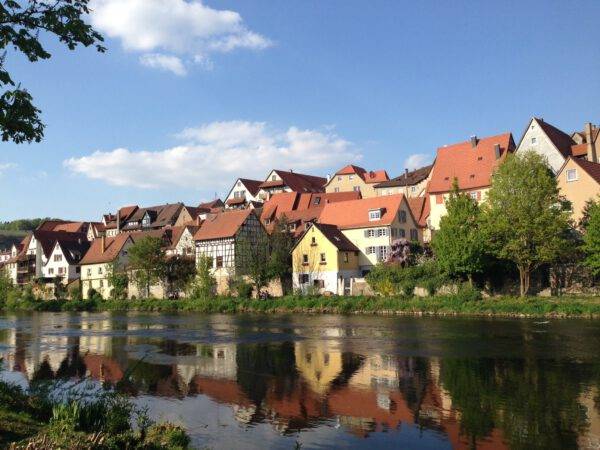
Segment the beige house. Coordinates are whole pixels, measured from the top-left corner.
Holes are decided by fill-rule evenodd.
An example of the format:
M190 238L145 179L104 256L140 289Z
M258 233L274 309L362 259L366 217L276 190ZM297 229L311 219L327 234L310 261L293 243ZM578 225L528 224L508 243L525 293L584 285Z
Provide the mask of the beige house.
M583 212L586 202L593 199L597 199L600 192L600 164L576 158L569 157L557 174L557 180L561 195L565 197L571 204L571 217L576 226L583 216Z
M497 166L503 162L509 152L513 152L515 147L511 132L483 138L473 136L467 141L438 148L427 192L429 196L429 216L427 220L428 229L435 230L439 229L440 221L443 216L447 214L446 202L452 189L453 181L457 180L460 191L467 193L479 203L484 202L491 183L492 175Z
M413 240L419 240L418 224L413 215L405 196L401 194L385 196L326 204L318 220L319 223L336 225L342 232L359 250L358 261L360 274L366 274L375 264L388 260L391 253L391 245L396 239L405 238Z
M83 298L89 298L89 292L92 288L99 293L105 299L110 297L112 287L108 283L107 277L112 269L113 265L117 265L120 267L126 267L128 259L127 254L127 248L134 243L131 235L126 233L122 233L112 237L107 237L103 236L93 241L89 249L83 258L80 263L81 287Z
M264 181L259 185L258 198L261 201L267 201L274 195L280 193L289 192L306 193L323 192L327 179L320 177L298 173L292 171L272 170Z
M427 185L430 179L431 171L433 164L411 171L406 170L405 174L384 182L378 183L374 187L377 196L387 195L402 194L409 198L425 196Z
M360 192L363 198L373 197L377 195L375 187L378 183L384 182L390 180L385 170L371 171L367 171L361 167L353 165L347 165L335 173L334 176L330 177L325 186L325 192L329 193L346 192Z

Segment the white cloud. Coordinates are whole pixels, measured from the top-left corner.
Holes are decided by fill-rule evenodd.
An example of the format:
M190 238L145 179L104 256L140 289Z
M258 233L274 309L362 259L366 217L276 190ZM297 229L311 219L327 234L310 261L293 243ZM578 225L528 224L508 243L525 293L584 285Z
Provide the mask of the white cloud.
M432 159L431 155L425 154L411 154L404 162L404 167L410 170L414 170L427 165L431 163Z
M13 163L0 163L0 176L2 176L5 171L9 169L11 169L17 167L17 165Z
M291 127L283 131L274 130L263 122L230 121L209 123L193 128L187 128L176 136L186 142L182 145L158 151L134 151L124 148L119 148L109 151L97 151L87 156L69 159L63 162L65 167L76 173L117 186L131 186L141 188L179 187L212 190L226 188L237 177L263 179L272 168L286 170L291 169L313 173L317 169L336 167L360 160L361 156L352 144L330 131L308 130Z
M216 53L227 53L237 49L262 50L272 45L271 40L246 28L240 14L234 11L214 9L205 5L199 0L92 0L91 20L94 27L111 38L120 40L125 50L143 53L141 61L151 67L167 68L178 75L182 75L184 62L200 64L204 68L212 68L210 55ZM165 57L179 58L179 64L172 59L166 62ZM176 72L172 67L178 67Z
M186 76L187 71L183 63L179 57L170 55L157 54L153 53L154 54L146 54L141 56L140 59L141 64L148 67L161 69L164 70L169 71L179 76Z

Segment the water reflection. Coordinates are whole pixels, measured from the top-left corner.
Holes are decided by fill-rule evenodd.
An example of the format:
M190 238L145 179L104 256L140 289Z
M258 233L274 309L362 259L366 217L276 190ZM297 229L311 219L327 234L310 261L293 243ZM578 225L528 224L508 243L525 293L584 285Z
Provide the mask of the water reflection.
M221 448L289 448L295 440L305 447L367 447L518 449L543 448L600 448L600 324L589 321L558 321L543 328L534 322L324 316L314 317L281 317L115 314L35 314L0 316L0 353L5 369L28 380L87 377L128 391L149 407L154 416L179 421L189 429L197 444Z

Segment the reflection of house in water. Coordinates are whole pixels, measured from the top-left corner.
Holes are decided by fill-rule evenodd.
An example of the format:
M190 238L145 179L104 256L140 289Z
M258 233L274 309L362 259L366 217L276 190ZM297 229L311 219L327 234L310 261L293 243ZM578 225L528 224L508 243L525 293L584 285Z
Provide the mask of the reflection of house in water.
M582 394L580 398L580 402L587 411L587 415L590 425L588 431L579 436L578 443L579 448L586 449L600 449L600 387L596 387L587 392Z
M301 341L294 344L296 366L302 378L316 394L323 395L328 391L331 383L335 380L342 370L342 354L336 341L327 340L325 341Z
M179 373L188 384L195 376L211 378L222 379L235 380L237 371L236 356L236 344L229 343L225 344L195 344L196 355L191 356L187 356L180 361L177 365Z

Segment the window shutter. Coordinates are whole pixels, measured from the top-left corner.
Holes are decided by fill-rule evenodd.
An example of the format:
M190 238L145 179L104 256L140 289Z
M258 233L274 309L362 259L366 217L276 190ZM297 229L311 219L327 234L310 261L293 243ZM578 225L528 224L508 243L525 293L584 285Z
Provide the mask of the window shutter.
M367 229L365 230L364 231L364 237L367 238L369 237L369 230Z

